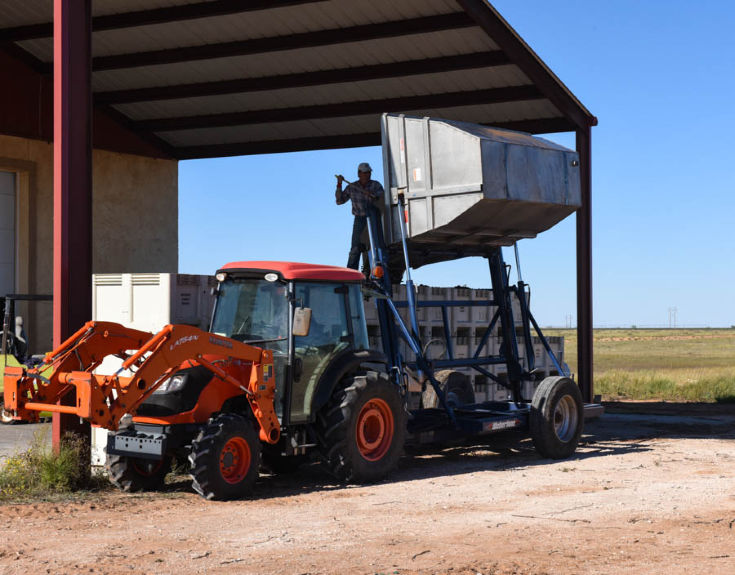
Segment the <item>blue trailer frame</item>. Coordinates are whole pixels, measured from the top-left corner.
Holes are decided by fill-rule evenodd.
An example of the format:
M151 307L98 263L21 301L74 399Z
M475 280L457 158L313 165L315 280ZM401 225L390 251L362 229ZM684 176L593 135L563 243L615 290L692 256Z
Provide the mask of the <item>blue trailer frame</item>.
M393 381L406 390L405 367L425 377L424 385L431 385L441 405L441 409L424 409L413 411L408 431L420 442L442 439L448 436L476 435L508 430L528 428L532 398L523 397L522 381L535 381L532 326L558 374L571 378L568 368L554 353L529 308L527 296L531 293L519 274L516 285L510 285L509 272L500 247L489 248L487 256L494 299L482 301L417 301L415 287L412 281L405 220L399 218L406 278L406 301L394 301L387 257L388 251L377 226L381 225L379 213L373 209L368 216L370 281L370 293L375 296L383 350L388 360ZM511 391L511 401L491 401L466 405L452 405L435 375L437 368L469 367ZM490 321L473 356L469 358L454 358L448 319L448 308L458 306L493 306L497 308ZM443 328L447 344L448 360L432 360L422 348L416 309L420 307L437 307L442 310ZM518 298L520 310L527 369L522 366L511 300L513 294ZM499 322L501 342L499 355L481 355L482 350ZM491 373L486 366L506 364L507 382ZM415 360L407 362L400 352L399 339L405 341L415 356ZM585 417L597 416L603 411L599 405L585 405ZM408 326L399 313L399 308L407 308L409 313ZM403 193L398 192L399 214L404 212ZM519 261L516 247L517 266Z

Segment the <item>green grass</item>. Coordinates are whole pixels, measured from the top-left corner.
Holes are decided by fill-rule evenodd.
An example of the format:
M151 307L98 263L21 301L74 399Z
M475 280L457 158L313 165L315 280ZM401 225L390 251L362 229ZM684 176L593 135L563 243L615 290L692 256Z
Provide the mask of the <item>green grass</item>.
M64 495L81 490L99 489L109 485L103 477L92 475L90 471L89 459L90 455L88 442L80 436L66 435L62 438L58 452L53 451L48 443L46 435L49 430L45 429L36 433L30 447L25 451L9 457L0 465L0 502L19 501L29 498L34 498Z
M735 329L606 329L594 331L594 356L595 394L602 394L604 400L628 399L635 400L689 401L712 402L735 402ZM576 347L577 343L576 330L545 330L546 335L563 335L565 339L565 358L573 372L577 371Z

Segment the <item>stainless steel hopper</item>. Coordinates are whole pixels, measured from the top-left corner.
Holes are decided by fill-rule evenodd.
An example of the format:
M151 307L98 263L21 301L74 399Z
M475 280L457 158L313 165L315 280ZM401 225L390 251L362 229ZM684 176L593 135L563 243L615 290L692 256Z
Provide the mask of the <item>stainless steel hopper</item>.
M383 155L386 193L384 211L384 227L386 239L392 253L400 251L400 233L398 217L406 217L408 243L412 267L474 255L486 255L492 247L512 245L518 239L534 237L559 222L581 206L579 158L576 152L554 143L528 134L455 121L384 113L382 120ZM406 214L399 214L398 193L404 194Z

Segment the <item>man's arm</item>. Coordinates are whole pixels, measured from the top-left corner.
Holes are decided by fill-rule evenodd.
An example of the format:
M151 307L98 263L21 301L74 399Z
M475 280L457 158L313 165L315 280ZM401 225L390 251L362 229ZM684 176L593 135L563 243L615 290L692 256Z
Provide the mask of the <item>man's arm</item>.
M349 194L346 190L342 191L342 184L344 180L343 176L337 174L337 186L335 194L336 203L339 205L346 203L349 199Z

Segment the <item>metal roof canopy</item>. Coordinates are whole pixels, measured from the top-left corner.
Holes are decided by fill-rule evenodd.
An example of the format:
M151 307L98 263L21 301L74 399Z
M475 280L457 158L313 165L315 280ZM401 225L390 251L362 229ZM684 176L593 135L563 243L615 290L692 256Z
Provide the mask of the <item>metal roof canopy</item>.
M596 120L486 0L271 0L54 0L53 15L48 0L4 0L0 20L0 56L29 75L22 97L0 96L0 103L37 103L38 117L26 122L0 114L0 133L50 140L48 90L42 90L55 68L56 203L86 201L62 191L60 169L64 164L76 185L85 179L91 163L91 145L68 137L69 126L91 125L94 117L94 147L178 159L380 145L380 113L395 112L438 117L538 133L575 131L581 166L583 207L577 212L578 377L586 400L592 400L592 352L590 138ZM58 218L54 224L68 234L56 236L55 250L62 252L80 228ZM54 303L88 315L91 307L86 295ZM93 96L94 112L69 100L81 84ZM67 277L88 277L92 269L76 267ZM56 267L57 289L65 286ZM75 331L70 327L60 327L59 336ZM65 122L58 117L67 109Z

